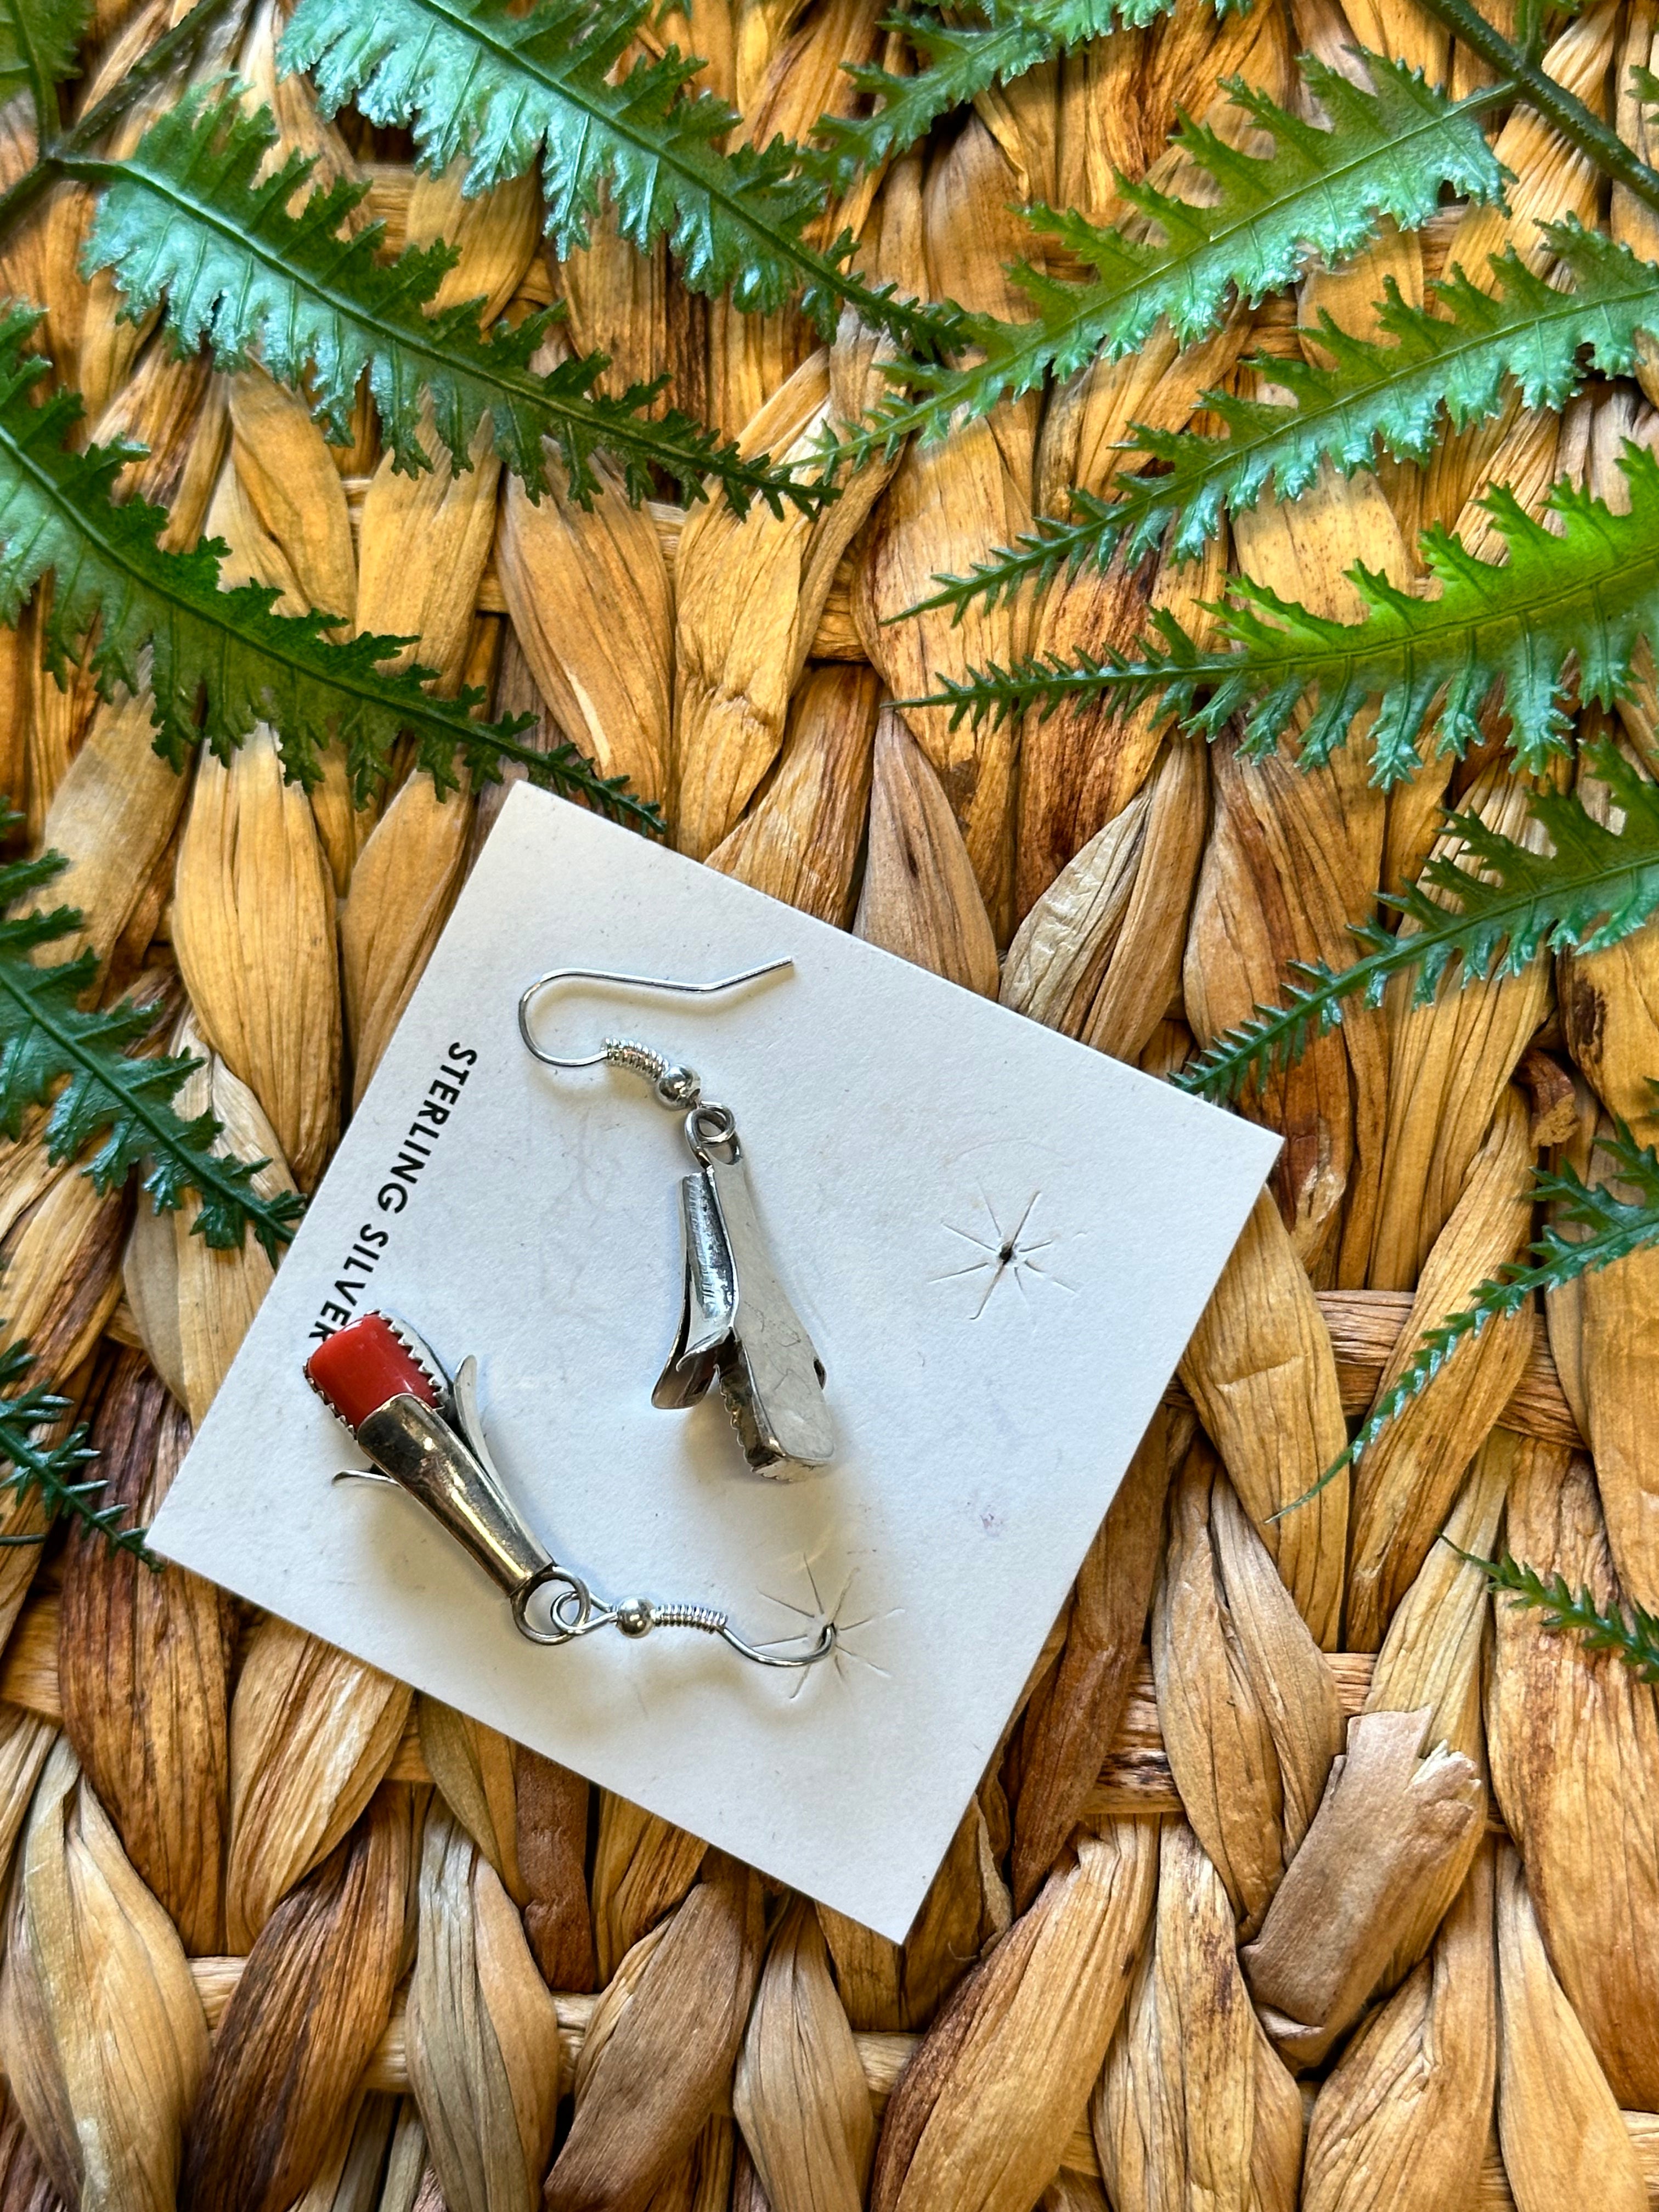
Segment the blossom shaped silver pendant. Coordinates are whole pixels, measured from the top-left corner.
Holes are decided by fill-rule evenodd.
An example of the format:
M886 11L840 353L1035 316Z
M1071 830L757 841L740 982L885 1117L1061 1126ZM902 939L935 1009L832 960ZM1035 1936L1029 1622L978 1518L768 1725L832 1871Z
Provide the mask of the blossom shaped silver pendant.
M750 1468L776 1478L827 1464L836 1454L836 1428L823 1395L825 1368L777 1276L758 1222L745 1167L732 1131L726 1160L707 1155L681 1184L685 1296L677 1341L653 1394L653 1404L668 1409L689 1407L717 1385Z

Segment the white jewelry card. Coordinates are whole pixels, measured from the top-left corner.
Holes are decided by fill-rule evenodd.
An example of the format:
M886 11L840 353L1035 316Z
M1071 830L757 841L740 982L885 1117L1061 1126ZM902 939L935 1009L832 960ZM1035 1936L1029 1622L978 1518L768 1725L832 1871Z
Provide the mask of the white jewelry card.
M1274 1137L581 811L520 786L512 793L377 1073L151 1534L156 1551L495 1727L896 1940L903 1936L1278 1148ZM574 1056L623 1035L689 1064L737 1118L757 1210L780 1280L823 1361L838 1448L830 1466L785 1483L749 1471L716 1391L689 1410L659 1411L651 1396L681 1320L683 1124L630 1070L550 1071L520 1042L516 1003L536 975L570 965L704 981L787 955L793 970L707 1003L580 986L550 994L536 1018L546 1049ZM837 1652L804 1674L756 1668L711 1636L665 1628L634 1641L611 1629L551 1650L525 1640L501 1593L414 1500L390 1487L331 1480L365 1459L301 1376L320 1334L377 1307L412 1325L451 1372L476 1352L483 1426L511 1494L548 1549L611 1602L633 1595L719 1606L753 1643L795 1638L834 1618Z

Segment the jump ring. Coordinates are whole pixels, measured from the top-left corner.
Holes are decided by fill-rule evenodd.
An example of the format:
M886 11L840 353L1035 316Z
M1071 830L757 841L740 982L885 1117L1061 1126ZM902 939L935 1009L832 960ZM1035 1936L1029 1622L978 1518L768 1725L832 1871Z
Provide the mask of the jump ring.
M714 1164L717 1158L725 1164L733 1164L742 1157L734 1113L726 1106L706 1102L697 1104L686 1117L684 1127L687 1143L694 1157L705 1167Z
M581 1579L563 1568L550 1563L514 1593L512 1606L516 1626L529 1640L545 1645L560 1645L586 1632L589 1628L602 1624L593 1617L594 1607L591 1591ZM540 1626L530 1619L527 1608L531 1601L541 1590L561 1585L550 1602L548 1626Z

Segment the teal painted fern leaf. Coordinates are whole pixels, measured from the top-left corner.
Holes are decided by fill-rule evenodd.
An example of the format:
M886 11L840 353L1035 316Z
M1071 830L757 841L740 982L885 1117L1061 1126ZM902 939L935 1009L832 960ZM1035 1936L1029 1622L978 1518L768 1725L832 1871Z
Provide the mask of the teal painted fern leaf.
M76 72L78 49L91 13L88 0L0 0L0 103L9 102L20 91L30 93L40 139L56 131L58 118L55 88Z
M550 318L533 315L515 331L480 332L476 302L424 311L455 255L448 247L410 248L388 266L379 260L381 226L342 236L341 223L368 187L341 184L314 192L297 216L287 211L310 166L295 154L261 183L256 173L277 134L266 110L249 118L232 97L211 103L192 96L162 114L126 161L76 160L73 173L105 189L83 258L88 271L111 268L134 319L162 304L178 343L191 350L206 340L220 368L237 369L255 356L280 381L305 391L335 442L345 442L357 383L366 374L397 465L412 473L429 465L417 438L422 396L431 395L439 437L461 469L481 417L489 416L497 452L536 496L545 485L543 437L555 441L579 497L595 489L588 462L600 447L620 465L635 496L650 492L653 465L669 475L685 501L702 497L704 476L713 475L740 510L752 495L810 507L823 495L677 413L651 420L643 410L656 393L642 386L614 398L595 390L604 357L568 361L544 375L528 366Z
M844 301L905 347L926 354L957 339L961 316L900 301L891 288L867 288L847 270L854 244L848 232L822 250L808 239L826 191L787 142L720 151L738 118L726 101L687 89L700 64L675 50L619 68L648 11L647 0L541 0L524 14L501 0L301 0L280 49L284 67L310 70L325 113L350 100L374 123L412 126L420 157L439 172L465 155L470 193L539 167L550 234L562 258L583 246L605 193L623 236L643 252L665 234L688 284L709 295L728 293L743 312L774 312L793 301L827 334Z
M1385 340L1371 343L1342 332L1327 314L1320 335L1333 365L1312 368L1299 354L1247 362L1293 393L1293 404L1260 401L1210 390L1202 404L1227 426L1225 436L1137 428L1127 449L1158 472L1118 476L1107 499L1074 491L1069 520L1040 519L1030 534L963 577L945 577L925 608L995 603L1024 586L1042 586L1061 570L1107 565L1121 546L1131 562L1165 538L1174 558L1195 557L1228 512L1251 507L1266 494L1290 500L1311 485L1323 460L1347 474L1375 464L1380 451L1395 459L1426 459L1443 428L1455 432L1498 411L1512 387L1526 407L1560 410L1591 368L1607 377L1632 372L1638 332L1659 331L1659 268L1571 221L1544 233L1573 286L1559 290L1528 270L1510 249L1493 263L1499 289L1480 291L1458 269L1436 288L1441 312L1433 314L1405 303L1392 280L1379 319Z
M1482 132L1476 100L1454 104L1402 64L1367 55L1370 92L1310 60L1302 65L1309 88L1332 118L1328 131L1299 119L1237 79L1226 81L1235 100L1274 141L1274 154L1261 158L1234 149L1207 127L1183 118L1174 140L1218 188L1215 204L1203 206L1120 178L1119 191L1163 235L1144 241L1042 207L1027 211L1031 226L1096 272L1091 283L1057 280L1024 263L1014 276L1037 311L1030 321L969 316L963 336L978 356L962 366L915 362L895 368L911 395L893 394L840 450L846 459L892 449L912 431L941 436L954 416L982 415L1003 398L1019 395L1050 375L1062 379L1099 356L1112 360L1137 349L1164 316L1185 344L1212 330L1236 295L1254 302L1294 281L1313 258L1335 264L1370 240L1385 216L1403 230L1419 228L1434 211L1446 186L1473 200L1499 198L1501 172Z
M1628 1615L1619 1607L1601 1607L1587 1585L1575 1592L1559 1571L1547 1576L1507 1553L1494 1562L1462 1553L1458 1555L1484 1571L1493 1595L1508 1595L1518 1607L1540 1612L1546 1629L1577 1635L1591 1652L1613 1654L1642 1681L1659 1684L1659 1618L1633 1602Z
M106 1486L103 1478L87 1478L84 1470L100 1457L83 1423L54 1443L43 1441L42 1431L58 1425L73 1413L75 1401L58 1394L51 1385L26 1381L35 1362L27 1345L13 1344L0 1352L0 1488L21 1501L37 1496L52 1522L70 1519L106 1542L112 1551L132 1553L153 1565L155 1562L145 1548L143 1528L121 1525L127 1509L119 1504L100 1507L96 1502ZM42 1542L47 1532L0 1535L0 1546L14 1547Z
M1466 1307L1427 1330L1405 1370L1356 1432L1340 1464L1354 1463L1444 1366L1461 1345L1478 1335L1493 1318L1521 1312L1537 1293L1557 1290L1588 1273L1599 1271L1659 1243L1659 1153L1637 1141L1627 1126L1621 1123L1597 1145L1612 1185L1588 1186L1571 1167L1535 1176L1532 1198L1553 1208L1552 1218L1525 1255L1475 1287ZM1633 1190L1633 1198L1619 1197L1615 1188ZM1563 1234L1565 1228L1580 1232L1575 1239Z
M1425 1003L1454 969L1462 984L1517 973L1542 951L1600 950L1626 937L1659 912L1659 787L1638 774L1614 746L1587 746L1584 759L1607 784L1625 820L1617 832L1595 821L1575 796L1541 788L1528 801L1551 845L1541 854L1490 829L1474 814L1449 813L1444 825L1463 841L1459 856L1431 855L1416 884L1384 898L1411 927L1395 933L1370 921L1353 930L1363 957L1341 971L1320 963L1296 963L1285 1002L1226 1032L1174 1079L1180 1086L1219 1103L1290 1063L1340 1020L1344 1006L1355 999L1375 1006L1394 975L1416 971L1416 1002Z
M276 728L287 773L309 788L321 777L321 749L331 731L343 746L355 788L365 798L386 774L393 743L406 731L441 789L455 786L459 763L487 781L508 760L522 764L532 780L640 827L661 830L658 810L599 773L568 744L541 755L518 741L526 716L486 724L472 720L481 693L441 700L424 689L429 670L385 674L379 666L410 641L366 635L337 646L324 635L339 618L327 611L292 617L272 612L276 592L254 585L219 589L219 545L205 540L189 554L166 553L155 543L166 514L137 500L117 505L110 495L115 475L142 450L123 444L74 453L65 442L82 411L79 394L61 392L38 407L31 398L50 364L20 353L38 318L17 309L0 319L0 621L13 626L37 583L50 571L56 580L41 642L48 666L58 674L89 638L100 685L151 692L158 752L181 769L203 738L225 757L263 720Z
M1582 699L1610 707L1627 685L1637 642L1659 633L1659 462L1630 444L1620 463L1631 485L1632 507L1624 516L1564 481L1547 503L1562 525L1559 536L1530 517L1506 487L1496 487L1484 501L1508 547L1504 562L1482 562L1442 527L1425 533L1422 550L1437 595L1417 599L1360 567L1349 573L1367 611L1354 624L1323 617L1243 578L1229 580L1230 600L1215 608L1219 642L1201 647L1168 611L1158 611L1140 654L1037 658L950 680L926 703L951 705L954 718L996 719L1080 699L1108 697L1124 708L1158 696L1207 736L1243 712L1247 756L1271 753L1306 696L1319 702L1300 739L1300 759L1310 767L1325 762L1368 702L1381 701L1367 738L1376 781L1387 787L1421 766L1420 743L1460 756L1478 736L1477 712L1500 684L1516 756L1531 771L1570 746L1573 722L1565 700L1571 662Z
M1105 35L1115 28L1140 27L1168 11L1174 0L988 0L976 21L951 25L934 16L905 14L889 18L886 28L902 32L923 64L915 73L903 77L876 67L844 65L861 94L879 104L864 117L821 118L813 135L825 152L818 166L843 191L855 177L920 140L939 117L968 103L993 85L1013 81L1065 49Z
M187 1057L130 1057L127 1048L145 1039L154 1024L153 1009L126 1000L107 1009L88 1011L81 1003L97 978L97 959L90 951L56 965L36 965L35 955L80 927L80 914L67 907L20 915L9 910L46 889L67 864L59 854L0 864L0 1135L18 1139L29 1109L51 1103L45 1132L48 1157L54 1161L77 1158L95 1144L86 1170L100 1192L115 1188L140 1164L146 1164L143 1185L159 1210L175 1210L191 1191L201 1200L195 1229L211 1247L233 1249L250 1227L273 1261L297 1221L302 1201L292 1192L263 1198L252 1182L263 1163L224 1158L212 1149L222 1127L210 1113L183 1120L170 1102L198 1060Z

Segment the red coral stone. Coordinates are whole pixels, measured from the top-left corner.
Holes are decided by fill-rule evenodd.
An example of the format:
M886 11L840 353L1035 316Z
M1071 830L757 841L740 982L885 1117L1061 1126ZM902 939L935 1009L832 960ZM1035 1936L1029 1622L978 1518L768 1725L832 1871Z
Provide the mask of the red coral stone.
M431 1380L381 1314L371 1312L326 1339L307 1359L304 1370L309 1382L345 1425L355 1431L370 1415L398 1395L410 1394L434 1407L438 1395Z

